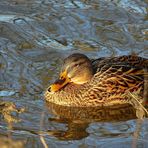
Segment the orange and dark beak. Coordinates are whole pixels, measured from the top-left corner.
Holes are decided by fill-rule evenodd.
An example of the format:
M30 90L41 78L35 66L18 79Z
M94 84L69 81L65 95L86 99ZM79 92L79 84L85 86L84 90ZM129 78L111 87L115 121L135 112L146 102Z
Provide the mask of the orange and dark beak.
M49 90L51 92L55 92L59 90L64 87L64 86L70 82L70 78L68 78L67 73L65 70L64 73L63 71L60 75L60 78L54 82L54 83L50 85Z

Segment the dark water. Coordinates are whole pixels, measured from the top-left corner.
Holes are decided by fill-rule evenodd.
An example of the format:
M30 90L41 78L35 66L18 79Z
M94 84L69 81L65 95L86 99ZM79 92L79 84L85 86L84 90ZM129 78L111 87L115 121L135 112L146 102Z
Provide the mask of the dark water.
M126 55L132 53L136 53L141 56L147 58L148 54L148 0L82 0L78 1L74 0L16 0L0 0L0 134L1 144L7 136L13 141L17 140L23 144L26 148L37 147L44 147L43 144L55 148L60 146L62 148L77 148L98 147L102 148L111 147L118 148L135 147L144 148L148 147L148 119L141 121L135 119L135 111L129 106L117 108L116 107L103 109L89 108L87 109L67 108L56 106L52 104L45 104L43 97L44 90L48 85L56 79L63 58L72 53L77 52L83 53L92 58L117 55Z

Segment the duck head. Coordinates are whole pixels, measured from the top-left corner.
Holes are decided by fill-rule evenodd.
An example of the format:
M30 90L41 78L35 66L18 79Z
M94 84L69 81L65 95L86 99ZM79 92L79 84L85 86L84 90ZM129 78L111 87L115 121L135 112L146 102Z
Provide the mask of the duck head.
M86 56L82 54L76 53L67 57L64 61L64 63L58 80L57 80L52 84L50 86L48 90L49 92L53 92L53 93L58 91L67 85L67 84L72 83L79 85L86 83L92 78L93 74L93 70L91 60Z

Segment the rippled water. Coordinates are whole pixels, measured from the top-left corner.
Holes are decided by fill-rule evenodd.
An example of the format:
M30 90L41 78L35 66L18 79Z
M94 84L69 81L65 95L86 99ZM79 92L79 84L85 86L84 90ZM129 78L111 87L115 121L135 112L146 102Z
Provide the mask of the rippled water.
M87 112L83 112L84 109L80 110L76 108L64 108L52 105L46 105L43 96L44 90L48 85L56 79L63 58L72 53L76 52L80 52L85 54L92 58L117 55L126 55L134 52L143 57L148 58L148 5L147 0L77 0L52 0L0 0L0 109L0 136L1 140L0 144L4 142L3 138L8 137L13 140L19 140L26 147L42 147L46 144L50 147L70 147L74 148L97 147L103 148L110 147L140 147L144 148L148 147L148 119L141 121L135 119L134 111L130 107L120 108L109 108L97 110L93 108L89 108ZM2 108L6 106L7 109Z

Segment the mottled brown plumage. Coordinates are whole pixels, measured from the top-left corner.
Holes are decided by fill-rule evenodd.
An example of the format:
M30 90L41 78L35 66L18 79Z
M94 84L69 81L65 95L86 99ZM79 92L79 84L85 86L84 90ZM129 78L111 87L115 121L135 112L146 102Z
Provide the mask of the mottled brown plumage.
M138 56L134 55L116 57L106 58L101 58L94 60L89 60L85 55L81 54L73 54L64 60L64 63L60 77L60 79L53 84L46 90L45 95L45 99L50 102L61 105L68 106L106 106L116 104L121 104L130 102L128 95L127 97L128 92L136 92L140 98L143 98L144 90L147 91L147 88L144 88L144 83L147 82L148 70L148 60Z

